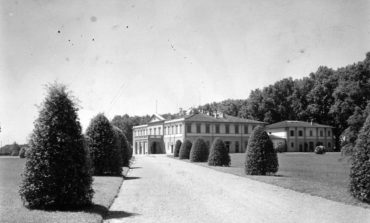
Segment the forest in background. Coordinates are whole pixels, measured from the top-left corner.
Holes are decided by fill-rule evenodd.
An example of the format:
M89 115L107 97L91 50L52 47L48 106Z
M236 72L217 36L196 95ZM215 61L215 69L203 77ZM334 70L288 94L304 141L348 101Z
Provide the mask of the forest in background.
M285 78L261 89L252 90L248 98L244 99L229 99L219 102L215 102L204 104L192 109L192 113L201 112L212 114L219 111L229 115L266 122L269 124L285 120L313 121L322 124L330 125L334 127L333 131L336 143L336 151L342 146L348 145L352 146L357 137L357 134L369 113L367 105L370 100L370 51L366 56L364 60L341 68L335 69L329 68L325 66L320 66L316 72L312 72L306 77L299 79ZM130 116L126 114L124 115L117 115L112 119L112 123L124 131L129 141L132 143L132 126L146 123L150 117L149 115L143 116ZM180 117L182 114L164 114L163 116L168 119Z

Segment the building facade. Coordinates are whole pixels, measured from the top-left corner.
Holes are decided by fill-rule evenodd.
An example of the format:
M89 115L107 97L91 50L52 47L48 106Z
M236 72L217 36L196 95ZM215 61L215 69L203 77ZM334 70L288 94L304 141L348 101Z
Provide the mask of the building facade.
M288 152L312 152L317 145L322 145L329 151L333 151L334 142L332 130L333 128L332 126L324 125L319 124L300 121L283 121L266 126L266 130L270 136L275 146L285 140Z
M210 116L205 114L199 113L200 114L187 115L182 118L167 120L155 113L147 124L133 127L133 154L153 154L160 153L173 154L175 147L176 141L179 140L183 143L187 139L193 142L198 138L202 138L210 147L215 138L221 138L224 142L228 150L232 153L245 152L250 135L255 126L266 124L262 122L225 115L220 113L214 116Z

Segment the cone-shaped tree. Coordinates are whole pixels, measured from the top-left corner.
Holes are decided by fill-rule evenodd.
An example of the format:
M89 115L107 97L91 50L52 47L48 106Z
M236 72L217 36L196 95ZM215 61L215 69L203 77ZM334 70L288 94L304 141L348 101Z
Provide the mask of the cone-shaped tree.
M218 139L215 139L211 147L211 148L208 159L208 165L213 166L230 166L230 157L225 145L223 141L222 140L217 138Z
M22 182L19 190L24 205L30 208L51 209L55 209L75 208L90 205L93 196L92 183L92 178L88 158L88 152L84 147L84 142L80 124L77 115L77 107L70 94L63 85L56 84L48 86L46 99L41 106L38 119L34 123L34 129L29 144L29 149L25 169L22 175Z
M103 115L105 114L100 113L92 119L86 131L87 143L91 155L93 166L93 171L94 175L121 175L121 165L117 162L112 162L113 157L121 155L116 148L116 143L114 130L108 119Z
M203 139L200 138L196 139L196 140L192 146L190 153L190 161L193 162L206 162L208 159L209 152L208 151L208 147L206 143Z
M174 156L175 157L179 157L179 152L182 144L180 140L177 140L175 145Z
M122 166L128 167L129 165L129 158L130 154L128 143L126 138L122 131L118 127L114 126L113 126L115 133L115 135L116 145L118 149L118 153L122 154L121 155L121 161Z
M191 147L192 147L192 144L190 140L186 139L182 145L181 146L179 153L179 159L189 159Z
M264 127L258 126L253 131L249 140L246 152L245 167L245 173L249 175L265 175L268 173L276 173L278 170L278 161L277 154L273 147L273 143L265 131Z
M365 123L361 130L359 135L354 149L354 153L352 157L352 162L350 174L350 190L354 197L355 197L370 204L370 116L368 116Z

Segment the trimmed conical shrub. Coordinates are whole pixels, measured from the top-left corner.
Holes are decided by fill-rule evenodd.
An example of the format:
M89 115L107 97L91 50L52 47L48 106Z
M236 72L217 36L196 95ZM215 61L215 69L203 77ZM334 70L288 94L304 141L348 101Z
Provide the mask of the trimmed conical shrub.
M121 163L111 160L115 160L117 156L122 156L117 149L114 130L108 119L103 115L105 114L100 113L92 119L86 131L87 143L90 153L92 159L93 167L93 171L94 175L114 175L118 176L121 175Z
M88 157L88 152L84 147L84 142L80 124L77 115L77 107L70 94L63 85L55 84L48 87L47 96L41 107L38 118L34 124L34 129L29 144L29 149L25 169L22 175L22 182L19 190L23 204L30 208L49 209L70 209L90 205L93 196L92 181Z
M175 145L174 156L175 157L179 157L179 152L182 144L180 140L177 140Z
M249 140L246 152L245 167L245 173L249 175L264 175L272 173L276 173L278 170L278 161L277 154L273 147L273 144L267 133L265 131L264 127L258 126L253 131Z
M190 140L185 140L183 144L181 146L179 153L179 159L189 159L191 147L192 147L192 144Z
M224 143L221 139L215 139L211 147L211 148L208 159L208 165L213 166L230 166L230 157L226 147Z
M129 158L130 154L129 147L127 140L123 132L118 127L114 126L113 126L115 133L116 147L117 145L118 152L121 156L120 155L120 160L116 160L122 164L122 166L129 167Z
M361 130L359 135L354 149L354 153L352 156L352 161L350 175L350 190L354 197L365 202L370 203L370 116L368 116L365 123Z
M208 159L209 152L208 151L208 147L206 143L203 139L199 138L193 143L190 153L190 161L193 162L206 162Z

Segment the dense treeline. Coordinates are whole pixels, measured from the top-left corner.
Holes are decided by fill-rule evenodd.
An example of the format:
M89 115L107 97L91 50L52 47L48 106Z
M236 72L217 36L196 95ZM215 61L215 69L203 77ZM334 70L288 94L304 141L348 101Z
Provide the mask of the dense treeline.
M262 89L254 89L246 100L235 100L229 99L218 103L214 102L199 106L198 110L212 114L216 111L220 111L230 115L254 119L268 123L272 123L287 120L292 120L311 121L334 126L334 134L336 142L336 149L340 148L341 133L349 132L354 119L353 115L356 109L361 114L367 114L366 108L368 100L370 100L370 53L367 53L365 60L336 70L322 66L315 72L306 77L299 79L286 78L279 81ZM361 126L365 118L361 118ZM358 130L358 126L354 129Z
M197 112L201 111L213 115L217 110L229 115L258 120L268 123L273 123L285 120L291 120L312 121L317 123L330 125L334 127L334 135L336 142L336 149L339 150L341 141L345 137L346 141L342 142L343 145L348 144L347 140L351 137L350 148L354 145L353 137L358 138L356 136L368 113L366 109L367 103L370 99L370 51L364 60L335 70L324 66L319 67L317 71L312 73L307 77L299 79L285 78L261 89L252 90L247 99L230 99L219 102L208 103L197 107L192 112ZM130 116L126 114L122 116L115 116L112 121L113 124L121 129L127 137L130 143L132 143L132 126L146 123L150 118L150 116ZM177 118L178 114L164 114L164 118ZM353 117L353 115L362 117Z

